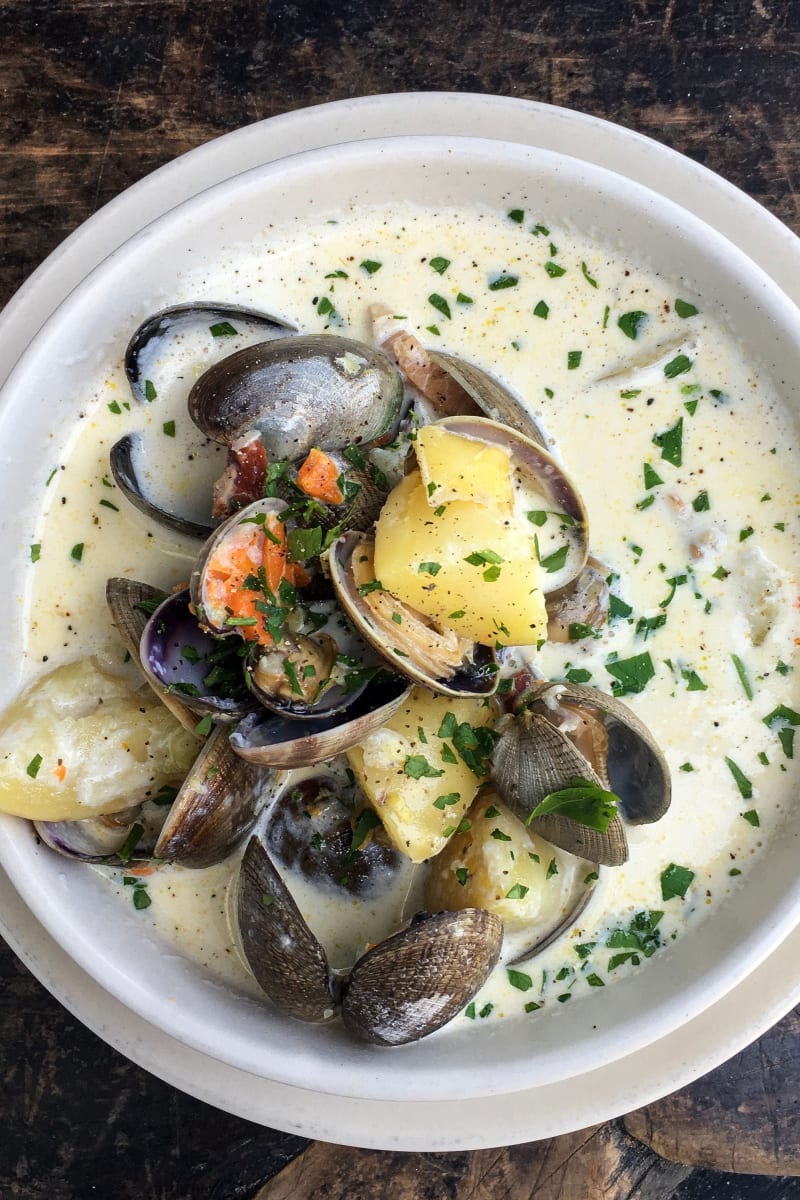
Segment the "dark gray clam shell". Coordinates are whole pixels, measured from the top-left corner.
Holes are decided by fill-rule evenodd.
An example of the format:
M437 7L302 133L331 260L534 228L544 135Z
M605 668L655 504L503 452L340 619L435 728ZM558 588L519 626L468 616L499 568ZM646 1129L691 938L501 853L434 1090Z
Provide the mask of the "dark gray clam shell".
M191 608L189 589L184 589L165 599L149 619L143 632L140 645L140 655L142 667L153 689L166 700L177 697L181 705L195 714L211 713L214 717L227 721L236 720L257 707L256 702L246 688L241 660L236 653L236 648L203 630ZM224 691L219 683L215 688L205 682L218 659L223 655L230 659L231 684ZM198 723L195 716L192 728Z
M242 861L238 897L238 921L244 954L260 987L279 1010L291 1017L308 1022L322 1022L334 1016L338 1007L339 982L331 972L325 952L308 926L260 840L254 835L248 844Z
M361 958L352 970L342 1003L342 1016L346 1027L360 1038L377 1045L394 1046L416 1041L440 1029L467 1005L487 979L500 954L503 932L501 919L485 910L473 908L433 915L421 914L404 930L381 942Z
M220 302L201 301L180 304L163 309L146 319L131 336L125 354L125 369L134 397L141 402L146 402L145 381L151 377L151 362L156 355L168 352L168 341L179 338L190 329L225 322L232 325L234 321L240 331L255 327L261 332L262 340L267 333L275 337L285 337L289 333L295 331L296 327L282 320L254 309Z
M152 521L185 537L204 540L215 527L215 523L211 521L204 523L165 509L148 496L137 471L135 459L142 440L137 436L127 435L113 445L109 457L110 468L117 486L131 504Z
M246 761L264 766L290 768L305 766L329 760L360 742L370 731L386 722L404 701L410 690L410 683L400 676L381 673L369 682L345 711L328 717L299 721L264 711L246 716L231 734L231 748Z
M224 860L252 829L261 805L268 774L251 766L231 752L227 727L217 726L209 737L181 787L164 824L154 850L155 857L191 868L204 868Z
M325 451L392 437L401 420L404 394L401 376L384 353L357 341L328 335L300 335L248 347L220 361L197 380L189 396L189 412L196 425L212 440L229 444L249 430L257 430L271 460L299 458L315 446Z
M516 815L530 825L531 831L566 851L591 862L612 866L619 866L628 859L628 847L623 822L617 812L604 834L559 813L541 815L529 821L531 813L545 797L568 786L573 778L579 777L605 790L607 785L569 738L540 714L526 711L509 720L494 751L492 775L498 792Z

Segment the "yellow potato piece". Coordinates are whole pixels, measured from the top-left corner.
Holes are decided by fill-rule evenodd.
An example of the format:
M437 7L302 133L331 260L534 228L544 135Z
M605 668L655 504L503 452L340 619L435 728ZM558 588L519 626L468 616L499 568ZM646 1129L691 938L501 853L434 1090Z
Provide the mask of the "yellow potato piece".
M429 506L436 509L440 504L456 500L468 501L501 510L508 515L513 507L514 497L512 484L510 455L500 447L456 434L434 424L420 427L414 447Z
M435 695L420 687L415 687L404 704L382 728L373 732L358 746L347 752L348 761L370 803L374 807L395 847L415 862L421 862L438 853L447 842L474 798L481 781L453 750L452 741L437 735L447 714L452 713L459 725L465 722L475 728L492 723L495 716L494 707L479 700L461 700Z
M385 589L432 620L473 641L489 644L531 645L545 636L547 621L540 569L530 533L492 509L467 501L453 501L438 513L430 508L420 474L415 471L404 478L389 495L376 524L374 561L376 577ZM467 557L478 555L480 561L467 562Z
M471 828L454 836L432 865L426 887L425 902L430 911L455 910L467 907L485 908L499 916L507 929L512 930L547 923L558 914L562 900L561 880L565 872L563 858L558 850L543 839L534 838L525 825L514 816L492 788L482 790L467 816Z
M36 682L6 710L0 723L0 811L37 820L76 820L118 811L157 793L162 786L180 784L198 752L200 741L184 730L146 684L136 690L127 679L106 673L94 658L63 665Z

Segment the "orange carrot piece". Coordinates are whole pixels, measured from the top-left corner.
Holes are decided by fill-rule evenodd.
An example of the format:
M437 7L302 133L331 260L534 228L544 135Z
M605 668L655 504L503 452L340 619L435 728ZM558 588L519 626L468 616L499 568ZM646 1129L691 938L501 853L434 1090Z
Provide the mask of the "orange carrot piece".
M155 868L147 865L128 867L125 868L126 874L143 877L153 875L155 872Z
M59 762L59 765L54 769L53 773L59 782L63 782L67 772L67 767Z
M340 472L333 460L319 449L312 448L298 471L296 481L298 486L311 497L330 504L339 505L343 502L343 495L337 483Z

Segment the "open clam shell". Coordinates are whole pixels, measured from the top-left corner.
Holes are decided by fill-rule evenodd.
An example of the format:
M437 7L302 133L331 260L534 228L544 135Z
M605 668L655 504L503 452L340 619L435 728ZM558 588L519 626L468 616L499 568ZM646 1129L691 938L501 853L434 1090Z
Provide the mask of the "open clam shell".
M68 821L33 821L37 836L50 848L63 856L90 863L110 865L124 865L118 853L124 846L136 823L141 811L141 804L106 816ZM141 839L136 842L136 858L152 851L152 841L142 843Z
M545 569L542 579L542 589L547 597L565 587L580 575L588 559L589 527L588 512L578 491L567 472L536 440L516 429L484 417L455 416L442 419L437 425L451 433L499 447L509 454L513 471L524 494L531 497L531 507L546 513L561 516L563 543L566 548L557 565ZM531 533L537 533L532 524Z
M230 750L228 730L219 725L210 736L176 796L154 849L154 857L193 868L203 868L224 860L252 829L261 805L268 774L246 763Z
M137 467L137 459L142 452L141 438L137 435L126 435L112 446L109 456L110 469L117 486L131 504L146 517L182 536L194 539L204 539L214 530L215 522L202 522L166 509L148 494Z
M247 347L219 362L197 380L189 396L189 412L196 425L213 440L229 444L249 430L258 430L271 460L299 458L315 446L325 451L392 437L402 416L404 392L401 377L384 352L356 341L329 335L301 335Z
M197 721L192 709L174 694L165 692L163 682L151 676L143 666L141 654L141 638L153 612L166 598L163 591L143 582L122 577L112 577L106 581L106 600L114 623L132 659L141 667L150 686L185 729L194 732Z
M493 761L493 777L498 791L508 805L533 831L560 848L591 862L612 866L619 866L628 859L628 847L623 822L617 812L604 834L557 812L530 818L534 809L547 796L568 786L573 778L581 778L603 789L607 786L585 757L563 732L538 713L524 711L509 720L495 749Z
M471 908L436 914L418 914L407 928L378 944L358 961L352 971L342 1000L342 1016L346 1027L360 1038L374 1044L392 1046L416 1041L440 1029L466 1006L485 982L499 957L502 941L502 924L498 917L482 909Z
M449 354L428 349L427 354L430 361L457 382L477 408L469 409L465 406L464 415L475 415L481 413L492 420L508 427L537 443L543 448L547 446L547 437L533 415L524 403L494 377L474 364Z
M250 838L242 862L239 882L237 916L244 955L260 987L279 1010L296 1019L308 1022L322 1022L334 1016L338 1007L340 984L330 969L325 952L303 918L297 905L258 837Z
M615 697L586 685L538 681L532 684L526 699L541 711L557 714L560 709L567 709L566 724L574 724L576 712L595 713L605 731L606 784L618 795L625 820L632 825L657 822L667 812L671 801L671 781L669 768L664 755L649 729L628 706ZM596 722L592 727L596 737Z
M327 717L298 721L265 711L249 715L241 721L231 735L231 745L234 752L249 762L264 766L289 768L306 766L328 760L357 744L373 729L383 724L400 706L410 692L410 686L404 678L382 672L370 680L345 711Z
M214 717L226 721L234 721L254 709L257 704L245 685L241 658L229 641L214 637L201 628L192 607L189 589L182 589L162 602L147 622L140 641L140 656L142 667L151 685L166 703L178 697L181 708L194 714L191 729L197 725L197 714L211 713Z
M497 684L497 667L493 650L487 646L475 643L460 664L445 675L436 665L436 644L439 634L427 619L405 607L402 647L400 627L381 617L368 602L353 576L352 567L354 559L372 547L372 539L365 534L347 533L333 543L327 560L332 583L340 604L357 631L384 659L391 668L439 693L454 696L486 696L495 691Z
M155 360L173 355L177 346L191 331L202 327L208 334L209 340L217 339L217 345L226 345L239 334L247 334L257 330L262 342L267 336L284 337L296 331L296 327L278 318L255 309L224 303L201 300L184 303L163 309L147 318L135 331L129 341L125 355L125 369L134 397L141 402L151 401L146 384L153 381Z

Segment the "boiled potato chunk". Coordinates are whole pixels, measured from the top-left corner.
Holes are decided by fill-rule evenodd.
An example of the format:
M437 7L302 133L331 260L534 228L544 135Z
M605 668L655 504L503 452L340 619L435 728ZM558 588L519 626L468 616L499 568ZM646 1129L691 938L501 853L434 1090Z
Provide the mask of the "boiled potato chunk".
M438 853L455 830L472 801L481 781L453 750L452 740L438 735L445 717L451 713L459 725L466 723L475 728L490 724L495 716L493 708L480 700L468 699L461 700L435 695L421 687L414 687L404 704L383 727L373 732L358 746L347 752L348 759L361 787L379 816L394 846L414 862L421 862Z
M500 447L456 434L433 424L419 428L415 445L416 456L429 507L436 508L441 504L455 500L470 501L508 513L513 509L514 497L512 484L510 455Z
M66 664L40 679L10 705L0 721L0 811L37 820L75 820L117 811L157 793L162 786L180 784L201 745L194 735L185 731L146 684L136 690L127 679L109 674L92 658Z
M433 511L428 504L426 489L418 471L406 476L389 494L376 525L374 561L376 577L387 591L426 616L476 643L530 645L546 635L547 620L539 566L532 539L528 531L493 509L467 501L455 501Z
M480 907L495 913L509 930L548 923L558 915L562 900L561 882L568 873L561 853L548 842L532 836L523 823L515 817L491 788L483 788L468 814L469 829L455 834L432 865L426 887L425 902L429 911L456 910L467 907Z

